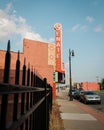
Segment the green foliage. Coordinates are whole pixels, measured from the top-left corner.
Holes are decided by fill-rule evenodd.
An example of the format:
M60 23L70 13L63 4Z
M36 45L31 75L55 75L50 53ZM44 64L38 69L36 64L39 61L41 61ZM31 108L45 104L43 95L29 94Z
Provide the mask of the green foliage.
M101 81L101 89L103 89L104 91L104 77Z

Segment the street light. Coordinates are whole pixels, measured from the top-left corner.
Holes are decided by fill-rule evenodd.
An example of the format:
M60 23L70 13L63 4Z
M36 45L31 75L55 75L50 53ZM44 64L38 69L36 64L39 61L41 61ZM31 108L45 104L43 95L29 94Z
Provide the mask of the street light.
M69 48L69 77L70 75L69 80L70 88L69 92L70 96L70 101L74 100L73 99L72 94L72 84L71 71L71 56L74 56L74 50L70 50Z

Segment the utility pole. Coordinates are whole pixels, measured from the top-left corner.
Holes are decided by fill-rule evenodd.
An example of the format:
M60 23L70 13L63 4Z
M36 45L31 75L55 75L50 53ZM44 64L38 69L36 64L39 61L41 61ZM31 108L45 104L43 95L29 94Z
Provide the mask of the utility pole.
M70 97L70 101L74 100L73 99L72 94L72 83L71 70L71 56L74 56L74 50L71 51L69 48L69 83L70 87L69 91Z

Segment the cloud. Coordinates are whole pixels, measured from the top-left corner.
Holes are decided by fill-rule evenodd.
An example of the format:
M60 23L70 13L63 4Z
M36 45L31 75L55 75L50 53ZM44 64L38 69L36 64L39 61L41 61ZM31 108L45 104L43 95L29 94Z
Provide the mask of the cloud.
M17 16L16 11L17 10L13 10L12 7L12 3L9 3L4 10L2 9L0 9L0 41L1 41L6 38L7 40L10 36L11 37L15 35L19 35L21 37L20 42L22 38L23 41L23 38L27 38L29 39L41 41L45 41L50 42L50 40L46 39L41 37L41 35L34 31L31 26L27 24L26 19L21 16Z
M94 18L90 16L87 16L86 19L86 21L90 23L94 22Z
M96 25L94 29L93 28L94 32L103 32L104 31L102 26L100 25Z
M52 43L55 42L55 38L50 38L49 41L50 42Z
M6 7L5 11L8 12L12 9L12 3L8 3L6 6Z
M72 32L76 32L80 27L80 24L77 24L73 26L71 30Z
M78 24L74 25L71 29L72 32L76 32L76 31L80 30L84 32L88 31L87 30L87 26L85 25Z
M86 32L87 30L87 26L86 25L83 25L79 28L83 31Z
M25 34L22 35L26 36L24 37L27 38L34 40L34 39L37 40L41 40L42 41L43 40L39 34L37 33L27 31ZM22 32L24 33L24 31Z

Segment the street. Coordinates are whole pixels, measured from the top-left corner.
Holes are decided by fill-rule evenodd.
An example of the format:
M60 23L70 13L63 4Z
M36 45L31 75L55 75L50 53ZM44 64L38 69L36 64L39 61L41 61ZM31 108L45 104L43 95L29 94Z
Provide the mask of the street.
M99 111L95 110L95 108L91 108L93 107L88 105L92 105L90 104L84 104L75 99L71 100L70 99L68 95L68 91L70 90L66 89L61 89L56 93L57 95L57 100L56 100L59 106L60 112L61 112L60 114L63 121L64 127L67 130L73 130L71 129L76 130L76 129L79 130L104 130L104 113L103 113ZM93 106L94 107L95 105L96 104L92 104ZM98 105L99 107L99 104Z
M100 93L99 91L99 95L101 96L101 104L86 104L88 105L95 109L104 113L104 92Z
M101 97L101 104L94 104L96 103L90 104L84 104L87 105L93 108L93 109L97 109L96 110L104 113L104 92L100 92L98 93ZM68 91L70 90L66 89L64 90L60 89L59 91L61 91L63 96L61 98L70 100L67 98L69 98L68 95ZM75 98L74 100L76 100ZM58 92L57 91L57 93L58 93ZM78 101L78 100L77 99L77 101Z

